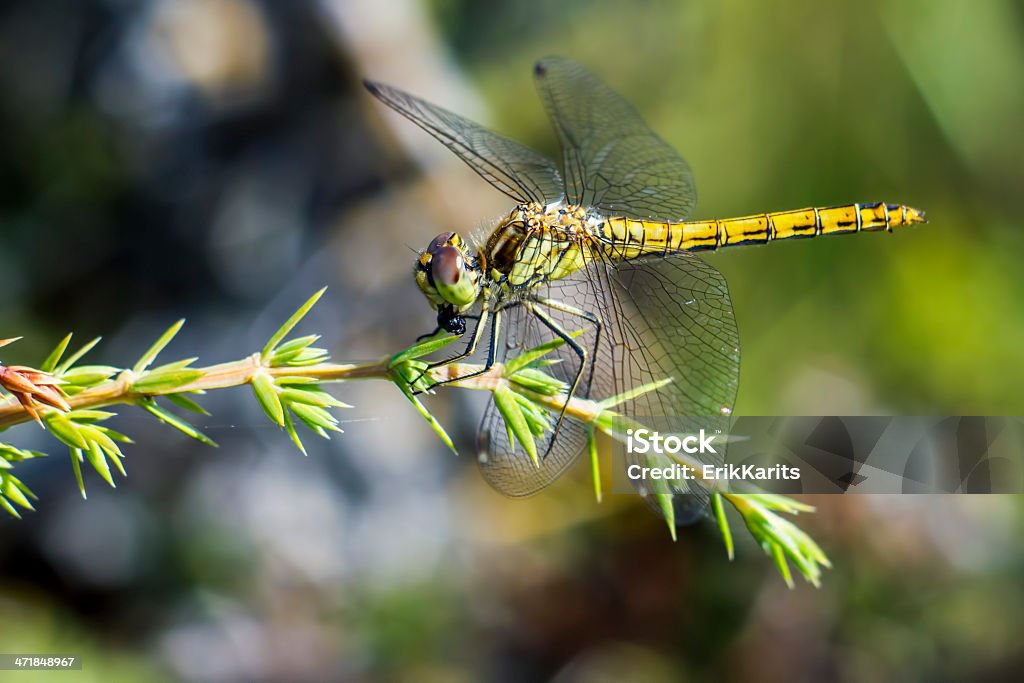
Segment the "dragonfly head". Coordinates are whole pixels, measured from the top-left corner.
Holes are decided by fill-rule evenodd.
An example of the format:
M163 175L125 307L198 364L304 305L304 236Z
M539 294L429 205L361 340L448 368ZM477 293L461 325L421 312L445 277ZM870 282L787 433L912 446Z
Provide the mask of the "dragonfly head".
M465 331L465 321L463 315L479 298L481 289L480 271L475 258L469 253L467 244L457 233L445 232L435 237L421 254L415 266L416 283L438 313L438 325L452 333L461 334Z

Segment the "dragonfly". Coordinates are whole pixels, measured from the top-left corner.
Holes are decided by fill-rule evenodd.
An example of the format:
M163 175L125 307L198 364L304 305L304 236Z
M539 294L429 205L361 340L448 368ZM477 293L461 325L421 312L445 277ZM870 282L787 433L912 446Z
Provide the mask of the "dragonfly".
M436 138L494 187L516 202L514 208L480 239L467 239L455 231L439 233L417 257L415 281L437 315L437 330L469 337L464 351L444 364L474 355L486 335L487 355L482 371L547 341L561 340L557 361L544 369L565 383L565 397L604 398L626 394L633 388L671 379L657 390L634 396L615 409L635 421L671 417L684 429L726 433L737 394L740 363L739 338L726 278L694 252L794 238L891 230L925 221L924 212L906 205L877 202L756 214L737 218L688 220L697 200L694 179L689 164L651 129L632 105L587 69L563 57L546 57L535 64L533 79L560 145L560 163L468 119L389 85L365 80L368 92ZM556 425L539 438L536 461L510 436L493 398L486 407L478 433L478 461L486 482L510 497L530 496L550 485L578 459L589 443L586 426L558 415ZM688 524L707 510L707 489L691 480L669 483L676 520ZM702 457L714 464L724 459L724 448ZM651 502L651 489L638 490Z

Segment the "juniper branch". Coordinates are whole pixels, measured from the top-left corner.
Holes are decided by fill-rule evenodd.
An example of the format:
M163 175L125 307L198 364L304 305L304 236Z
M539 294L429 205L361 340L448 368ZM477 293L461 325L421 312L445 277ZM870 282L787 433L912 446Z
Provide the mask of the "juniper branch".
M269 418L285 430L303 454L305 449L294 425L300 422L322 438L341 431L331 409L349 407L323 390L324 383L360 380L386 380L396 385L453 451L453 442L417 396L433 387L491 392L513 438L537 462L535 438L551 427L551 417L561 414L588 426L595 491L600 500L600 480L593 434L597 431L622 439L617 427L625 419L614 407L640 394L658 389L670 379L635 388L623 395L597 401L568 395L566 385L545 372L544 356L562 344L561 339L533 348L506 363L487 368L459 362L433 367L419 359L448 345L455 337L439 337L420 342L398 354L370 362L331 363L325 350L314 347L318 335L285 339L322 294L323 289L303 304L260 350L238 360L194 368L192 358L150 367L179 331L185 321L176 322L129 369L75 365L99 340L93 340L61 362L71 337L64 337L38 370L22 366L0 366L0 385L11 395L0 401L0 430L35 419L68 447L79 488L86 495L80 465L86 461L112 487L114 469L124 476L123 453L117 443L132 443L126 436L102 424L116 414L102 409L122 404L141 408L165 423L206 444L215 445L204 433L157 401L163 399L192 412L208 414L194 399L209 391L249 385ZM793 586L787 558L809 582L818 585L822 567L829 567L828 558L807 534L779 515L813 511L811 507L782 496L733 493L718 489L714 481L703 481L730 559L733 555L732 535L721 501L727 501L739 513L752 535L773 559L786 582ZM34 495L11 471L18 462L45 454L0 443L0 507L19 517L18 508L31 510ZM671 505L661 506L674 539L676 535ZM700 461L686 462L700 478ZM668 501L669 493L654 493Z

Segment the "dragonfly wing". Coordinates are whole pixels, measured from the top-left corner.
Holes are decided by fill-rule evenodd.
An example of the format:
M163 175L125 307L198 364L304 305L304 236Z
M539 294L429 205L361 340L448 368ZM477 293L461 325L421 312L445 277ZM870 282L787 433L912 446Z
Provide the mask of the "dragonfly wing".
M584 426L567 418L563 422L553 443L550 434L537 440L540 466L536 466L518 442L514 447L509 440L504 421L492 399L485 410L478 436L478 455L480 468L484 478L491 486L503 494L512 497L525 497L541 491L554 481L577 460L586 445L586 430Z
M556 431L551 429L536 439L540 467L536 466L521 444L510 441L504 419L492 399L486 408L478 434L478 456L480 468L486 481L499 492L512 497L528 496L538 492L550 484L575 462L588 442L585 426L566 417ZM516 306L502 311L500 347L496 356L503 362L552 339L554 335L525 306ZM570 385L580 368L579 357L568 347L563 345L545 356L546 360L558 362L543 368L546 373ZM567 333L589 327L576 340L588 353L595 340L595 331L587 322L575 316L551 315ZM563 291L572 289L579 284L564 280L544 289L546 293L564 298ZM589 392L589 379L584 375L576 394L585 397ZM557 415L550 415L552 428L557 420Z
M542 285L536 292L537 299L559 302L602 318L600 340L596 328L579 316L551 307L543 311L565 332L583 331L574 339L587 353L588 362L575 395L582 398L608 398L649 383L672 377L673 382L614 407L619 412L642 423L647 418L673 418L673 426L685 431L727 432L738 386L739 362L738 336L727 286L722 275L706 262L690 254L651 258L615 265L603 262L597 253L589 252L590 267L571 276ZM545 488L577 460L587 443L586 427L567 416L558 428L536 439L541 467L535 466L522 447L509 439L505 422L492 400L485 412L479 434L480 465L484 478L496 489L509 496L526 496ZM502 312L502 334L496 354L502 362L555 336L522 305ZM689 523L704 515L708 494L704 488L681 482L670 486L677 523ZM555 362L542 370L570 385L580 368L579 356L565 344L545 357ZM726 452L719 439L716 455L708 455L705 464L719 464ZM653 507L661 509L650 491L641 491Z
M596 209L605 214L642 219L682 221L690 214L696 203L696 191L692 173L687 163L666 143L651 130L632 106L597 77L573 62L557 57L547 57L535 65L535 82L562 148L567 202Z
M659 389L640 395L614 408L618 412L643 424L647 419L671 418L672 426L685 433L727 433L738 388L739 368L739 338L725 278L713 267L694 255L683 253L667 257L656 256L616 265L603 264L590 270L599 301L603 302L609 342L598 355L593 386L610 386L615 394L671 377L672 381ZM664 481L673 497L678 519L689 508L705 509L708 495L706 488L688 481ZM720 437L714 444L717 453L696 454L703 464L719 464L724 461L726 445ZM629 463L647 466L641 455L633 454ZM656 508L652 490L640 490Z
M617 313L608 324L613 347L611 368L598 366L597 372L613 372L612 384L620 391L642 383L671 377L674 381L664 389L635 399L629 406L632 414L644 416L723 416L732 412L738 388L739 362L739 338L726 280L715 268L695 255L684 253L668 257L654 256L621 264L596 272L605 300L613 301Z
M440 141L493 186L520 203L532 201L546 204L561 200L564 191L562 179L554 162L541 154L515 141L493 132L461 116L397 89L380 83L365 81L365 86L375 97L419 126Z

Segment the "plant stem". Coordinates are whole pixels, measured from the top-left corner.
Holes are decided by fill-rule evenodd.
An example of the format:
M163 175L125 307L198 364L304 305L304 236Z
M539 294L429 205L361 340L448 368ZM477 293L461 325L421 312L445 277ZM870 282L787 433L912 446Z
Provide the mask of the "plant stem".
M262 364L260 352L241 359L196 369L204 373L198 380L166 392L136 392L131 389L138 375L130 370L124 370L114 379L70 397L68 401L72 409L95 409L118 404L130 404L144 398L170 393L198 392L240 386L250 383L257 372L264 372L274 377L301 376L324 381L390 379L389 356L377 361L351 363L324 363L303 367L284 366L268 368ZM447 386L474 390L493 391L500 386L510 386L531 400L556 412L562 409L564 397L538 393L514 384L504 376L504 366L496 364L485 373L473 374L481 369L478 365L455 363L434 368L428 371L434 381ZM585 423L592 423L600 411L598 402L573 396L564 410L566 415ZM0 430L32 419L13 397L0 404ZM713 481L704 480L698 463L694 460L692 464L697 477L709 488L717 488ZM721 492L735 506L745 505L740 495ZM466 379L457 379L466 375L475 375Z
M193 382L162 392L135 392L132 387L138 376L130 370L124 370L115 378L70 397L68 402L73 410L99 408L112 405L132 403L144 398L166 394L195 392L247 385L259 371L275 377L302 376L324 381L335 381L355 379L385 379L389 377L388 358L377 361L360 363L324 363L302 367L285 366L275 367L266 367L261 364L259 352L246 358L196 369L203 373L201 377ZM11 398L0 404L0 430L32 419L15 398Z

